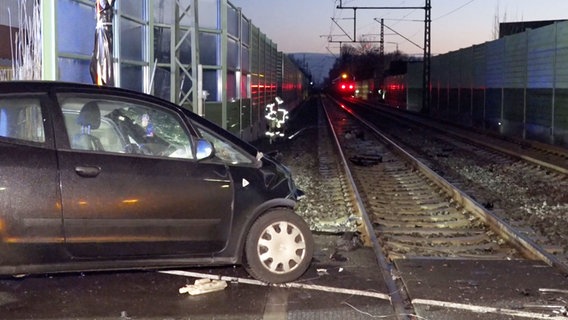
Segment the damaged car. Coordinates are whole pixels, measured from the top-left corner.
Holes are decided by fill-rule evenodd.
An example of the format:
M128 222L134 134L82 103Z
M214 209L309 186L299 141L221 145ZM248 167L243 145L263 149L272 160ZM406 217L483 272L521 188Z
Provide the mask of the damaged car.
M307 224L293 210L302 192L297 189L287 168L227 131L188 110L153 96L122 89L69 83L16 81L0 83L0 240L0 274L8 275L105 270L139 269L242 264L253 278L272 283L294 281L308 269L313 254L313 239Z

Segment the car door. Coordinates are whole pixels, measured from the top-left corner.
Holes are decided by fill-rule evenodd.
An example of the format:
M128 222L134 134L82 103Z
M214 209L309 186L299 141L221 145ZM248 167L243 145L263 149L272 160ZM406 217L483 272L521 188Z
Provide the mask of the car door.
M0 262L0 266L34 265L57 262L63 258L63 242L60 195L58 190L57 160L53 142L53 135L48 115L46 94L35 95L26 92L26 94L0 94ZM18 269L10 268L11 272Z
M60 105L67 133L61 137L66 139L58 151L61 180L65 245L74 257L122 258L146 256L201 255L219 251L226 245L232 216L233 186L227 166L220 164L199 162L195 160L190 129L175 110L131 98L71 93L60 93L57 97Z

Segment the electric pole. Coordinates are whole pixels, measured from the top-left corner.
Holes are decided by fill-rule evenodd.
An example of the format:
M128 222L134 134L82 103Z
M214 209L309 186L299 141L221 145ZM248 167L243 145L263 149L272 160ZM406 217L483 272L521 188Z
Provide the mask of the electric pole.
M430 89L430 77L431 71L430 67L431 59L431 0L426 0L425 7L425 18L424 49L423 60L424 58L423 67L423 78L422 107L423 105L422 112L429 113L430 109L431 94Z

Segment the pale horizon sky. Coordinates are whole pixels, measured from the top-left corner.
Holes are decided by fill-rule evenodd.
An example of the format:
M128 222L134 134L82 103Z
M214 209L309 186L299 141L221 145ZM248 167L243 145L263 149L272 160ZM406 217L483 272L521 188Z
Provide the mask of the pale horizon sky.
M310 52L339 54L339 43L329 43L328 39L335 41L349 41L341 29L353 37L353 9L337 9L340 0L228 0L234 5L242 8L243 13L247 18L273 41L277 43L278 50L287 53ZM502 22L553 20L568 19L568 0L432 0L431 46L432 54L440 54L493 40L494 36L496 16ZM368 10L358 9L357 14L357 39L379 40L380 24L376 20L383 18L386 25L421 47L424 41L424 25L425 11L421 9L389 10ZM424 7L425 0L343 0L343 6L350 7L380 6L413 7ZM392 52L398 47L404 54L421 54L421 49L385 27L385 52ZM333 16L337 24L332 21Z

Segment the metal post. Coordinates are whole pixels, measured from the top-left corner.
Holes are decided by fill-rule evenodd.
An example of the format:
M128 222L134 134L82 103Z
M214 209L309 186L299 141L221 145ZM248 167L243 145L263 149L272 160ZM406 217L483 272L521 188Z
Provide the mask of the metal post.
M154 5L153 1L145 0L143 5L146 6L147 12L146 20L148 21L148 26L146 27L145 38L147 42L145 54L145 58L147 56L148 66L144 68L144 77L143 88L145 89L145 93L150 94L154 93L153 85L153 81L157 64L154 57L155 44L154 37Z
M56 5L57 7L56 1L40 1L40 7L42 18L41 26L42 32L42 80L57 80L58 62L57 35L56 28L57 14Z
M171 27L170 38L170 101L177 104L179 101L179 89L180 77L177 62L179 53L176 49L177 40L177 36L179 33L179 2L175 1L173 8L173 18L174 23Z
M355 8L357 7L353 8L354 14L353 12L354 20L353 35L354 35L353 38L354 42L357 42L356 31L356 12L357 8Z
M426 0L425 7L425 20L424 47L423 80L423 92L422 111L425 113L429 113L430 105L430 101L431 95L430 88L431 46L431 0Z
M198 88L198 83L202 78L198 77L199 51L198 28L199 28L198 13L198 1L192 0L185 8L181 6L181 0L175 0L173 7L173 24L171 28L170 49L170 100L175 103L184 106L187 102L191 107L192 111L196 112L201 102L199 94L196 89ZM190 38L191 46L191 65L185 65L180 61L180 56L182 44L188 37ZM188 92L184 92L182 86L182 75L188 78L192 85ZM190 18L190 24L185 31L181 30L180 23L187 14Z
M197 84L194 84L194 87L196 87L198 101L197 102L197 110L192 110L201 116L204 116L204 100L203 92L202 81L198 81ZM198 79L202 79L203 77L203 67L200 63L197 67L197 75Z
M191 62L191 67L194 76L192 84L193 88L197 87L199 91L199 95L194 92L192 104L194 113L197 105L202 110L200 115L204 117L204 101L202 98L203 88L202 90L203 78L202 73L198 75L197 72L201 67L200 56L199 26L198 5L199 1L193 0L192 6L191 15L192 26L190 26L191 48L192 61Z
M556 91L558 79L558 73L557 62L559 50L558 45L558 39L559 35L558 28L558 22L555 22L554 25L555 29L554 30L555 34L554 37L555 41L554 45L553 66L552 70L553 70L552 96L551 115L550 134L550 138L551 144L555 144L555 133L556 99Z
M381 19L380 22L381 27L380 28L380 32L379 49L379 55L380 57L384 57L384 19Z
M220 91L221 101L221 116L222 126L224 129L228 129L228 114L227 93L226 86L228 75L227 59L228 53L228 28L227 24L228 16L228 0L220 0L218 10L220 10L221 32L221 44L220 42L221 50L221 77L220 81L221 85L218 86Z
M527 139L527 115L528 93L529 80L528 75L528 62L529 40L529 35L531 31L530 29L525 32L525 46L524 61L525 59L523 74L524 72L523 105L523 110L522 131L522 135L523 139Z

